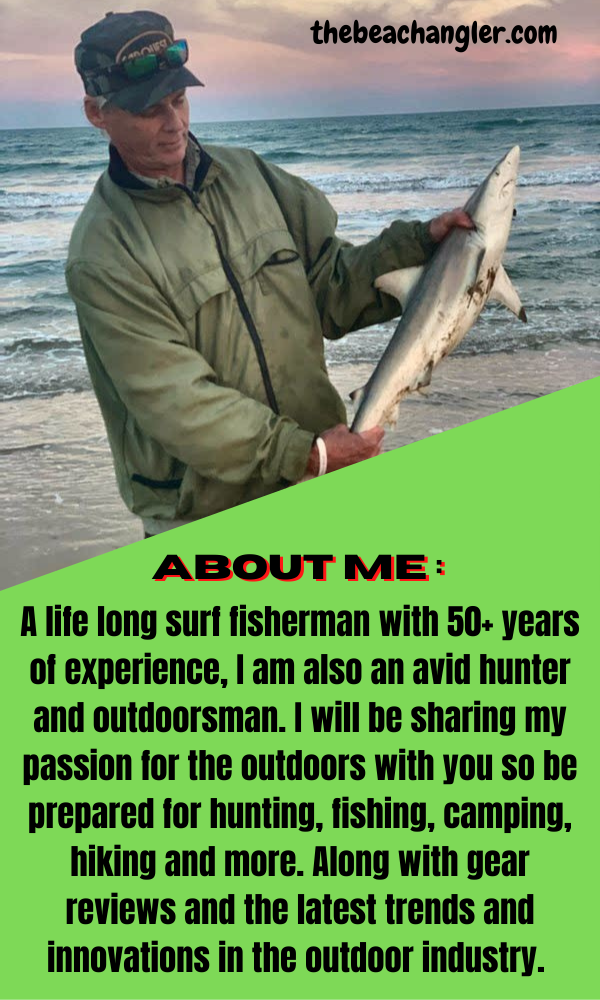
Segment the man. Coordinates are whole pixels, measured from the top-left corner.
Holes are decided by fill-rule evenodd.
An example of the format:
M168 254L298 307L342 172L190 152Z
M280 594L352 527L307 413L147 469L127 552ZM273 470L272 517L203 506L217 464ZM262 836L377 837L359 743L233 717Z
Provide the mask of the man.
M472 226L464 212L447 213L428 224L397 222L364 247L353 247L335 237L336 215L323 195L307 183L266 162L247 149L201 147L190 133L186 87L203 85L186 67L188 49L163 16L146 11L109 15L83 33L74 57L86 91L85 112L90 122L110 136L110 161L77 223L71 240L66 277L76 307L89 370L106 425L121 495L131 510L141 516L148 536L273 492L310 475L336 470L380 453L383 431L379 427L358 435L347 430L344 405L326 375L322 336L334 338L399 314L397 303L372 287L380 273L425 262L453 225Z

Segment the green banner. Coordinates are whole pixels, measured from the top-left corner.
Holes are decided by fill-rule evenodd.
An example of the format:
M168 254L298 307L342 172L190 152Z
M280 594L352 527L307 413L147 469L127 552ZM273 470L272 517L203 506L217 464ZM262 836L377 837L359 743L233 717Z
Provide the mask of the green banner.
M411 445L381 458L10 589L1 595L6 682L3 710L5 914L3 996L7 998L377 997L438 998L597 998L597 739L598 463L598 379Z

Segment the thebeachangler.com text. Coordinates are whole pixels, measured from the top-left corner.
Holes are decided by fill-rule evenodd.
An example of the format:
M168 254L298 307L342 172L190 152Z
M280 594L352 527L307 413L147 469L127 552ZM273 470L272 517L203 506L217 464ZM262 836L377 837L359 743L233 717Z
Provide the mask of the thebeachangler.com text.
M465 52L470 44L487 43L497 44L503 41L508 44L555 44L557 40L557 26L541 25L529 25L524 27L518 24L509 29L502 26L484 24L480 25L474 20L471 25L439 25L419 26L414 19L411 25L404 24L397 27L390 25L383 26L376 24L367 27L355 19L353 25L345 24L338 27L330 24L328 18L322 25L317 19L310 29L315 44L357 43L362 44L367 42L393 44L453 44L456 52Z

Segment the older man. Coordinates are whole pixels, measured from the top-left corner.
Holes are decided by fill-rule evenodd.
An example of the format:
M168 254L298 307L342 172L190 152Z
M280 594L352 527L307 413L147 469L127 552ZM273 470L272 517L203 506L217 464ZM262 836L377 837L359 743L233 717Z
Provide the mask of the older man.
M146 11L109 15L83 33L74 57L85 88L85 112L90 122L110 136L110 162L74 228L67 266L67 283L76 307L90 374L106 424L121 495L131 510L141 516L148 536L271 493L302 478L347 466L380 453L382 429L352 435L345 424L345 409L325 370L322 336L333 338L397 315L397 303L374 289L374 279L391 269L423 263L452 227L472 225L463 212L450 212L427 224L396 222L366 246L354 247L336 237L336 214L320 191L246 150L201 146L190 132L186 87L202 85L186 67L188 49L163 16Z

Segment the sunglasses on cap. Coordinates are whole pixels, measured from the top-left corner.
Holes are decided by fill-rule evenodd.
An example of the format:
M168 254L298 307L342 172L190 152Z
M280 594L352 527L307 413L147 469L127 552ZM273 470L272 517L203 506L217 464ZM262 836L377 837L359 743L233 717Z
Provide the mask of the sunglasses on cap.
M177 68L182 66L188 61L189 53L188 45L185 39L175 41L159 54L151 53L130 58L100 69L93 75L117 75L123 77L132 82L136 82L150 77L165 68Z

